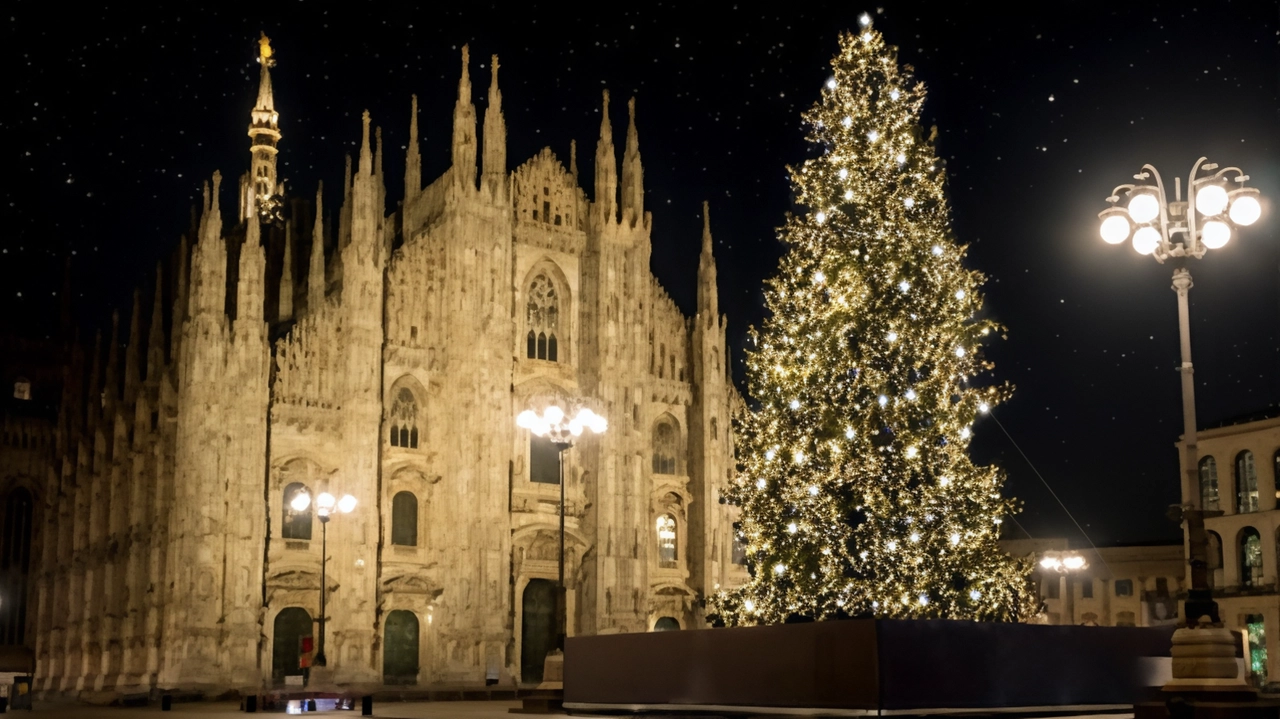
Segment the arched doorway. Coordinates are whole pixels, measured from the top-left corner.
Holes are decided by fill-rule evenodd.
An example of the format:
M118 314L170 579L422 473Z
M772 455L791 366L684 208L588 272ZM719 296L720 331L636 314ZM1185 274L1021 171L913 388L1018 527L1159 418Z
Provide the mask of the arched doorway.
M555 584L549 580L543 579L534 579L529 582L524 591L522 600L521 665L522 682L539 684L543 678L543 668L546 655L554 648L555 634Z
M396 610L389 613L385 622L384 635L383 680L385 684L413 685L417 683L419 668L419 622L414 612L403 610Z
M677 631L681 629L679 622L674 618L669 616L665 616L658 619L655 623L653 631Z
M312 636L313 626L312 618L306 610L299 607L289 607L282 610L275 618L273 628L272 680L275 685L283 685L287 676L308 673L300 665L302 638Z

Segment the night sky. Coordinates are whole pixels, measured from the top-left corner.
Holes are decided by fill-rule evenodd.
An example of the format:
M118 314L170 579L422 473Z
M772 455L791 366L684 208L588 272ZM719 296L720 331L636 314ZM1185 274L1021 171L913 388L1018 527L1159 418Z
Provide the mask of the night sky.
M799 114L817 99L838 35L866 11L930 90L925 122L939 127L938 154L947 160L956 234L970 245L969 264L988 275L986 310L1010 329L987 353L1017 392L997 417L1098 544L1177 537L1164 509L1179 498L1175 441L1181 429L1176 312L1169 267L1098 239L1096 214L1113 188L1150 161L1172 185L1202 154L1223 166L1240 164L1266 199L1260 223L1193 266L1192 320L1200 424L1280 406L1280 113L1280 10L1275 2L1219 2L1152 7L1151 3L1025 3L1010 13L1008 4L815 2L759 4L603 3L582 15L544 4L432 3L415 12L380 3L166 3L146 12L133 5L90 11L22 0L4 14L5 93L0 110L5 177L0 213L0 313L5 331L44 335L54 331L63 262L71 255L77 317L85 329L105 325L113 305L126 310L133 285L149 286L155 262L173 250L203 181L217 168L234 179L249 166L247 123L257 86L256 39L261 29L272 38L279 63L273 74L281 131L281 174L292 191L308 194L324 179L330 208L338 204L344 153L357 150L362 109L384 128L389 201L400 199L411 92L420 96L425 179L446 169L461 44L470 42L475 102L482 113L491 53L499 54L512 169L547 144L567 163L570 139L578 140L581 177L591 178L602 88L612 90L615 137L625 130L625 98L636 95L648 207L654 214L653 271L686 313L694 309L701 201L710 199L723 311L728 312L740 381L746 328L764 315L762 285L783 250L773 232L791 207L784 167L808 156ZM987 419L976 426L975 457L1008 469L1008 490L1027 504L1018 521L1034 536L1080 536L1001 429Z

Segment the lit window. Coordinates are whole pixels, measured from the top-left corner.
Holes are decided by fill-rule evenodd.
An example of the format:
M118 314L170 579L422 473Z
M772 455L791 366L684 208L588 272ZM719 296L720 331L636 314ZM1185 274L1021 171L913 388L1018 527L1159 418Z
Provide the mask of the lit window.
M1257 479L1253 452L1246 450L1239 453L1236 458L1236 470L1237 504L1236 511L1240 513L1253 512L1259 510L1259 500Z
M733 539L731 553L731 563L735 565L745 566L747 557L747 548L745 540L735 532Z
M674 517L668 514L658 517L656 525L658 544L658 553L659 565L663 567L675 567L677 562L677 526Z
M1199 476L1202 510L1213 511L1219 509L1219 489L1216 462L1214 456L1206 456L1199 462Z
M15 399L27 401L31 400L31 382L25 378L19 378L15 381L13 395Z
M309 503L305 510L298 511L293 508L292 503L297 494L309 492L303 483L291 483L285 487L283 494L283 520L281 534L283 539L310 540L312 532L312 508Z
M1261 544L1261 538L1257 530L1251 527L1247 527L1240 533L1240 562L1241 572L1240 577L1242 586L1251 587L1261 586L1263 577L1263 566Z

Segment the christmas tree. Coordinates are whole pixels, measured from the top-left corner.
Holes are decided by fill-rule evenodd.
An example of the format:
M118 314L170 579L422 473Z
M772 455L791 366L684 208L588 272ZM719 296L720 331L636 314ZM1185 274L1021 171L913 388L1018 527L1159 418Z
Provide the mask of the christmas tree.
M1015 502L1000 495L1004 476L997 468L974 466L967 454L974 420L1009 395L1008 385L981 385L991 365L982 359L981 345L1001 328L980 316L982 275L963 266L964 249L950 231L944 168L918 123L926 92L865 17L862 33L843 35L820 101L804 116L821 156L791 170L794 195L806 214L790 216L779 235L788 249L765 293L770 316L752 337L748 358L749 390L759 407L739 419L739 471L729 498L741 507L740 538L746 542L752 581L712 600L720 619L729 625L854 616L1018 620L1031 611L1030 567L1003 554L997 544L1002 519L1016 510Z

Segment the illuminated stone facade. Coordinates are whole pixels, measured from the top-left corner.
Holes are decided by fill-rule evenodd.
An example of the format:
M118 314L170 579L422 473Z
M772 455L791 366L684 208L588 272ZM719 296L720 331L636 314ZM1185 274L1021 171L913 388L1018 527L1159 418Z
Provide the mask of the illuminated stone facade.
M537 680L551 624L547 599L557 572L558 463L513 421L521 409L583 398L610 422L605 435L583 437L565 456L569 634L629 632L703 625L702 598L747 574L735 558L731 511L719 498L733 464L730 415L740 401L730 381L709 224L703 227L696 316L685 318L650 272L651 215L646 211L633 104L619 173L606 96L591 201L581 187L572 150L568 169L548 149L509 172L496 57L483 124L477 121L464 47L448 172L423 187L414 101L402 204L389 212L382 170L383 147L366 114L359 158L348 168L340 209L327 224L320 192L314 203L286 196L276 173L279 124L265 52L258 98L251 116L251 169L239 182L234 221L223 225L226 195L215 173L192 235L157 284L154 302L137 297L131 319L98 351L71 350L55 440L47 440L49 464L34 484L34 553L27 624L42 692L131 691L135 688L256 688L282 683L298 670L299 637L313 633L320 600L321 523L286 506L294 490L354 495L359 505L328 523L327 671L312 670L311 681L348 685L484 686Z

